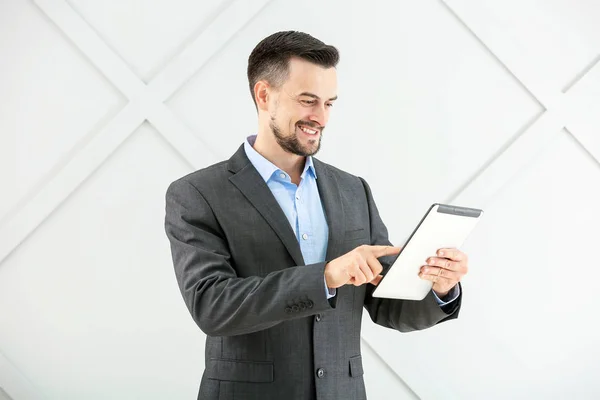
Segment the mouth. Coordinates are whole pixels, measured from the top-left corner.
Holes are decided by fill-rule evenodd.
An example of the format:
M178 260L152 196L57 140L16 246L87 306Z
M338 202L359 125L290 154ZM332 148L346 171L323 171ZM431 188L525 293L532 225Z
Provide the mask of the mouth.
M320 132L320 130L318 129L311 128L307 126L303 125L297 125L298 130L299 130L308 136L313 138L317 138L319 136Z

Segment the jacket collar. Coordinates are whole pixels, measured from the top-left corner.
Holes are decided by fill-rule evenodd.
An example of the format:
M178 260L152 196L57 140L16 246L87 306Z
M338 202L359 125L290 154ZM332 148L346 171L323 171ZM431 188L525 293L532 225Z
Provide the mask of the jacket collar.
M233 174L229 179L242 193L263 217L279 237L297 265L305 265L299 244L293 231L283 211L264 180L248 158L245 152L243 143L228 161L227 168ZM317 184L325 215L329 228L329 237L327 250L326 261L330 261L333 257L337 256L337 249L343 239L345 228L344 211L337 179L329 166L314 157L313 162L316 173L319 177Z

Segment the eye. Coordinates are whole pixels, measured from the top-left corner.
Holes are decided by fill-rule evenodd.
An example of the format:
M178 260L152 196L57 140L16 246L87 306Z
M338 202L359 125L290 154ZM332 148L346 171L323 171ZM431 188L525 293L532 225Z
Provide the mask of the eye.
M315 100L301 100L301 102L307 105L313 105L315 104Z
M331 108L335 105L332 103L327 103L327 105L326 103L327 107Z

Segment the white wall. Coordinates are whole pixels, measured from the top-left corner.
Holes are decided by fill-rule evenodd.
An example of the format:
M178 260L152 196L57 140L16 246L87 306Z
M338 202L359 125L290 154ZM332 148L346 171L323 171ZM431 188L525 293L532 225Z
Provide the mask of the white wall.
M169 182L189 172L229 157L257 125L245 75L247 57L257 41L277 30L300 29L340 48L339 94L319 157L325 161L368 179L393 241L401 243L431 202L442 202L485 208L486 215L463 249L471 256L471 270L464 282L464 304L460 319L424 332L401 334L364 322L363 341L367 390L371 399L551 399L600 397L600 330L596 321L600 306L596 285L598 227L600 213L600 3L593 0L478 0L368 1L177 1L3 0L0 5L0 387L14 399L195 399L203 365L203 336L189 316L177 289L163 224L165 191Z

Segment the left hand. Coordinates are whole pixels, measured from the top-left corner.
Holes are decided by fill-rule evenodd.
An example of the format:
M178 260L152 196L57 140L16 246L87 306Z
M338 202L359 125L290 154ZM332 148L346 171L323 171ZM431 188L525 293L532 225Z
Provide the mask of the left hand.
M451 289L457 284L468 271L468 258L466 254L455 248L444 248L438 250L436 256L430 257L425 261L426 264L422 266L419 275L423 279L429 280L433 282L433 290L440 298L448 294Z

